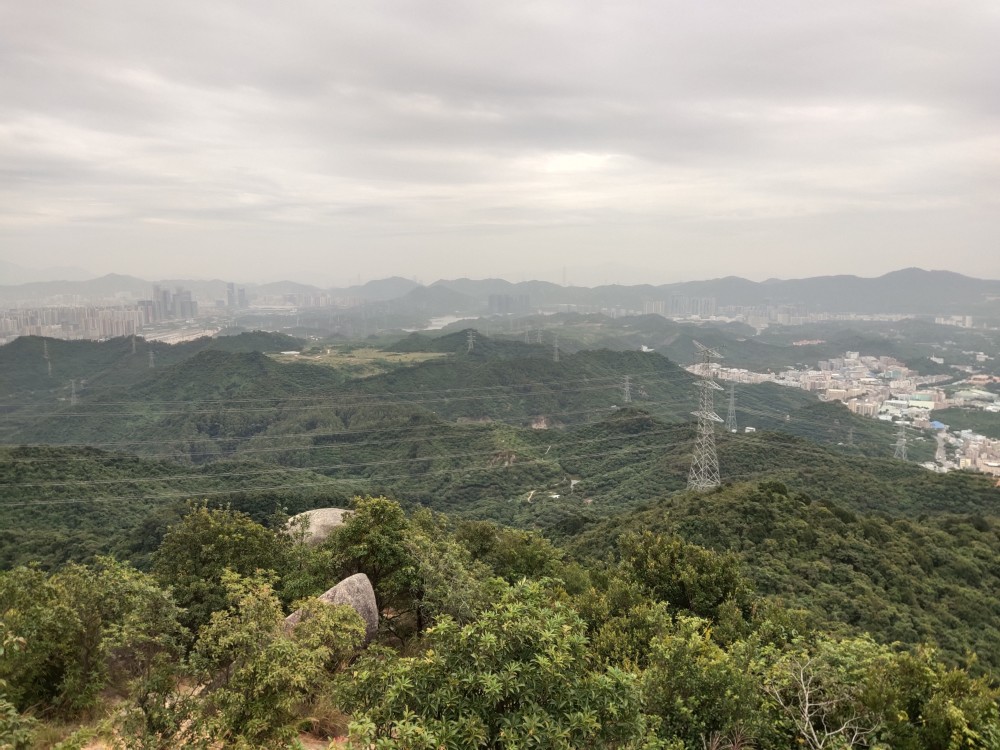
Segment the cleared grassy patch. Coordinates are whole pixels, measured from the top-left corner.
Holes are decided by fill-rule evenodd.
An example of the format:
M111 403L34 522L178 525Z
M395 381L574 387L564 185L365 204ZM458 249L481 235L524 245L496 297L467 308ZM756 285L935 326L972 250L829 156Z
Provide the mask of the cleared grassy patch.
M388 352L370 347L336 346L325 346L312 348L295 354L279 353L270 355L275 361L315 364L340 370L352 377L362 378L376 375L406 366L411 366L423 362L448 356L444 353L434 352Z

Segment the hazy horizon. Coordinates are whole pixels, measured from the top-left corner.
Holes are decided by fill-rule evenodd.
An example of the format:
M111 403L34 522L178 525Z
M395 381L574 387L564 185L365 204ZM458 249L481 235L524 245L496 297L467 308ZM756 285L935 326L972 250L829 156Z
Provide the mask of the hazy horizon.
M107 0L83 6L62 0L36 5L0 0L7 37L0 53L0 260L28 267L82 267L99 276L112 271L147 278L218 278L252 282L286 279L330 287L383 277L541 279L590 286L607 283L665 283L732 276L758 280L844 274L872 277L913 265L1000 279L1000 95L993 72L1000 69L1000 6L986 1L811 4L774 0L762 2L584 4L558 0L508 4L433 2L279 6L254 1L149 5Z
M707 277L658 282L649 280L630 283L616 282L578 283L567 277L565 285L562 279L541 277L513 278L502 276L464 276L421 278L390 273L381 276L352 278L336 285L286 277L276 278L250 279L234 276L198 276L184 273L160 277L151 277L110 271L106 274L96 274L83 268L52 268L42 269L13 265L0 260L0 286L28 283L56 283L66 281L89 281L111 274L135 277L152 283L177 281L204 282L232 282L238 284L261 285L286 282L296 283L323 288L344 288L396 278L403 278L425 286L440 281L468 280L473 281L503 280L514 284L531 281L547 282L573 287L589 288L617 284L628 286L647 284L658 286L679 283L713 281L724 277ZM16 268L20 271L36 272L38 277L31 281L17 281L7 285L2 276L9 268ZM861 278L878 278L884 275L914 269L927 272L952 272L947 269L927 269L916 267L906 267L871 276L862 274L832 274L819 276L855 276ZM752 279L738 277L757 283L772 281L793 281L798 279L815 277L797 277L790 276ZM962 275L985 281L999 280L967 273ZM61 277L54 273L61 270L71 272Z

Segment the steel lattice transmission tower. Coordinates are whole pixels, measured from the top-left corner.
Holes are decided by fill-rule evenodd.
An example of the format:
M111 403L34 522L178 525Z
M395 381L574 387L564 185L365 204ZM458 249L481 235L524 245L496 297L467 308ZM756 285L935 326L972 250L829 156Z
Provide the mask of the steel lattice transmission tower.
M558 340L558 336L554 336L553 343L553 362L560 362L560 353Z
M632 402L631 389L631 385L630 376L626 375L623 382L623 402L627 404Z
M725 424L727 430L731 433L736 433L738 429L737 425L735 403L735 381L730 381L730 388L728 408L727 418Z
M475 340L475 335L473 330L469 329L467 333L467 352L470 353L474 350Z
M895 446L894 459L907 460L907 441L905 429L905 423L901 422L900 421Z
M693 413L698 419L697 434L692 463L689 473L687 486L689 490L701 491L714 488L721 484L715 441L715 424L724 421L714 412L714 391L723 390L715 381L711 374L710 366L713 359L721 359L721 355L716 351L695 341L700 354L704 372L697 384L699 391L699 410Z

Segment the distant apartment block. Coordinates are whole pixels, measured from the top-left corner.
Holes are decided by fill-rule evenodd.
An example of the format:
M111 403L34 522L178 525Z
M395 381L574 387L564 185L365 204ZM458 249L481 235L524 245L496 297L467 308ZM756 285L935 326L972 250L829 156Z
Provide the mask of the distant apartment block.
M681 295L671 295L668 300L669 316L687 316L710 317L716 315L716 299L713 297L696 297Z
M178 288L172 291L154 285L152 298L130 304L110 305L71 305L8 309L0 312L0 342L6 343L19 336L34 335L71 340L97 340L137 334L146 326L165 321L191 319L198 315L198 305L189 290Z
M0 343L5 343L19 336L33 335L72 340L83 339L105 339L137 333L145 323L145 311L137 306L113 307L82 306L78 307L55 307L14 309L0 312Z
M138 301L137 306L143 310L147 324L166 320L189 319L198 316L198 303L193 299L190 291L179 287L173 292L156 285L153 289L153 295L152 299Z
M715 297L696 297L680 295L672 295L666 300L644 301L642 314L655 314L667 317L701 317L705 318L715 316L717 311L716 301Z

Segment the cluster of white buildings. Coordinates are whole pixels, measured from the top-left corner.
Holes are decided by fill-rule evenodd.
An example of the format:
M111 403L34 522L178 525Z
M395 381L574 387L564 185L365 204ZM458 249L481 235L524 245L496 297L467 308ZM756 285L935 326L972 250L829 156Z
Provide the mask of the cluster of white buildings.
M709 371L715 378L743 383L772 382L817 393L821 399L842 401L853 413L873 417L884 415L889 418L925 416L931 409L943 407L947 401L943 390L925 387L950 378L946 376L920 376L892 357L860 356L858 352L846 352L843 357L820 361L815 369L802 370L790 368L778 373L763 373L737 368L729 368L713 363ZM703 375L707 373L703 364L689 366L690 371Z
M992 439L975 433L970 430L963 430L956 433L948 433L943 441L951 446L954 454L954 460L946 458L943 463L944 471L953 468L974 470L995 476L1000 477L1000 440Z
M968 387L948 394L935 384L952 379L946 375L921 376L892 357L861 356L858 352L846 352L843 356L818 362L815 369L788 369L779 373L761 373L739 368L727 368L716 363L691 365L688 370L701 376L711 375L718 379L746 383L770 382L814 392L823 400L843 402L854 414L890 421L904 421L916 427L937 430L939 448L936 461L927 467L945 471L956 468L976 470L1000 477L1000 442L967 430L948 432L947 426L934 420L932 412L938 408L955 407L1000 413L1000 396L981 387L994 379L985 375L973 375L965 382Z

